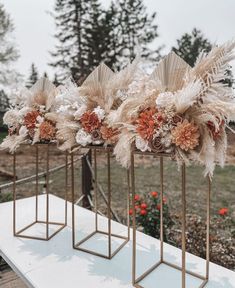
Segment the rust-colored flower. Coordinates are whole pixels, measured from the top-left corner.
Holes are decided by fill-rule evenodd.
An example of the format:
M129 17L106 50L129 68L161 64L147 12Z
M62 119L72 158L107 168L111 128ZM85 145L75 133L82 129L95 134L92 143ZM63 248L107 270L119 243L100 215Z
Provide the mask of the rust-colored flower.
M24 120L24 125L29 129L35 128L37 117L40 116L40 113L36 110L29 112L25 115Z
M152 152L159 153L164 152L165 149L163 143L162 145L161 137L157 137L153 138L151 141L150 140L148 144Z
M101 123L98 117L95 112L87 111L82 115L80 119L82 127L83 127L85 131L89 133L94 130L99 129L101 127Z
M227 214L228 212L228 208L221 208L218 213L219 213L219 215L223 216Z
M113 144L117 142L119 133L118 129L110 127L107 126L109 125L103 125L100 130L101 134L102 134L102 138L107 142L109 143L107 144Z
M52 123L48 121L43 121L45 122L42 122L39 128L40 134L40 138L41 140L45 140L49 141L54 139L55 137L56 131L55 127Z
M151 140L155 131L156 127L157 129L157 124L154 116L156 115L157 109L155 108L147 108L140 113L138 119L134 122L136 122L137 126L136 130L139 135L145 140Z
M176 144L175 145L180 147L181 149L186 151L194 149L199 143L199 139L200 135L198 126L196 124L185 119L182 123L178 123L176 127L172 130L171 135L172 133L172 142Z

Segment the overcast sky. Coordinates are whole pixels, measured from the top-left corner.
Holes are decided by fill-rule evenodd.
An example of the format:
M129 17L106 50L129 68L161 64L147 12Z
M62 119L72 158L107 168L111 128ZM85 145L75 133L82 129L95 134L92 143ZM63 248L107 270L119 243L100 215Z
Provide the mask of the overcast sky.
M153 44L157 46L164 44L165 48L164 53L168 53L173 45L175 45L177 39L185 32L189 32L195 27L202 30L204 34L211 42L220 44L230 39L235 38L235 0L157 0L144 0L149 12L156 11L159 37ZM47 71L52 78L53 73L53 69L46 64L51 60L49 53L53 49L55 42L53 35L55 30L53 18L47 13L53 10L55 0L0 0L5 6L6 10L10 13L15 26L14 36L21 56L16 65L18 71L28 76L31 63L34 62L38 68L40 73ZM111 0L102 0L105 6L109 4ZM233 70L235 74L235 64L233 64Z

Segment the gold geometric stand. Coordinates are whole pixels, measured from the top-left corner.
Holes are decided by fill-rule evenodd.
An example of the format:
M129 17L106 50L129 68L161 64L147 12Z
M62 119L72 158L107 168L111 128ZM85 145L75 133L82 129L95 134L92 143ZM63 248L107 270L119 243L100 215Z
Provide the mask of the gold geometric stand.
M163 247L164 249L163 234L163 158L172 156L168 154L159 154L148 152L141 152L133 150L131 156L131 186L132 190L133 220L133 243L132 266L132 283L134 287L143 288L140 284L141 281L162 264L168 265L172 268L182 271L182 288L186 288L186 274L193 276L203 281L199 287L199 288L203 288L207 284L209 277L209 253L210 245L209 241L210 231L210 203L211 185L211 181L208 176L207 210L207 217L206 246L206 274L207 275L203 276L197 273L192 272L186 269L186 170L184 162L181 168L181 178L182 184L181 188L182 206L182 267L171 263L164 259L164 254ZM136 274L136 230L135 195L135 169L134 165L135 161L134 156L136 154L147 155L151 155L159 158L160 162L160 184L161 188L160 195L160 254L160 260L141 275L137 279Z
M64 222L57 222L49 220L50 216L49 187L49 179L50 175L49 162L50 157L49 152L49 147L56 145L48 144L35 144L35 155L36 171L34 179L35 179L35 207L32 207L32 209L35 209L35 220L31 223L18 231L16 227L17 221L17 197L16 188L17 184L16 175L16 160L17 156L15 152L13 155L13 200L13 232L14 236L23 238L39 240L47 241L49 240L63 229L67 224L67 201L68 179L68 156L66 152L65 157L65 164L64 166L66 170L65 175L65 193ZM45 214L45 221L39 219L39 203L38 199L39 195L39 178L43 176L39 174L43 174L46 180L45 186L46 190L45 196L46 200ZM39 147L42 146L47 147L46 158L46 171L42 173L39 173ZM39 236L29 235L27 232L30 228L38 226L36 225L45 226L45 236ZM50 227L54 226L60 226L54 232L50 234ZM33 147L31 144L27 145L27 144L23 147L28 146Z
M93 151L94 167L94 198L95 226L95 230L80 241L76 242L75 215L75 202L74 189L75 191L74 182L74 164L73 153L71 154L72 186L72 221L72 235L73 247L74 249L89 253L93 255L101 257L107 259L112 259L128 242L130 238L130 234L129 213L128 215L129 207L129 194L130 190L129 179L129 171L127 171L128 190L126 196L127 200L127 221L128 225L127 230L127 236L117 235L119 234L112 233L111 220L112 222L112 212L111 201L112 197L111 184L111 168L110 161L112 149L111 147L93 146L88 147ZM98 220L98 192L97 164L97 151L103 151L102 155L106 155L107 163L107 174L108 184L107 191L108 189L107 202L107 209L108 227L107 231L103 231L99 229ZM85 242L97 234L106 235L108 240L108 245L107 254L100 253L80 246L85 243ZM112 249L112 237L124 240L124 242L117 247L113 252Z

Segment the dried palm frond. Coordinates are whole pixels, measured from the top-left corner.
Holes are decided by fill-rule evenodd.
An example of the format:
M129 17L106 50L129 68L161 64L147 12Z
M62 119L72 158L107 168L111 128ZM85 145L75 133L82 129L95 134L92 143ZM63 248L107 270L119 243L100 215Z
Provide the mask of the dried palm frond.
M86 79L83 83L79 89L80 95L86 97L87 101L87 105L89 109L93 109L94 107L99 106L108 112L111 108L114 100L109 93L110 89L110 81L113 77L114 73L110 68L103 63L101 63Z
M8 150L11 152L9 153L14 153L15 151L19 146L27 141L28 131L25 126L22 126L19 130L19 135L8 135L3 141L0 146L0 150Z
M56 94L56 88L53 83L48 80L48 78L44 77L40 79L29 89L31 95L30 96L27 100L27 104L30 108L36 105L41 106L45 106L46 110L50 109L54 103Z
M185 76L192 68L180 57L175 53L171 51L168 55L161 60L153 72L150 77L150 79L155 80L157 79L160 80L161 86L161 90L162 92L166 91L170 91L173 92L182 89L184 84L185 84Z

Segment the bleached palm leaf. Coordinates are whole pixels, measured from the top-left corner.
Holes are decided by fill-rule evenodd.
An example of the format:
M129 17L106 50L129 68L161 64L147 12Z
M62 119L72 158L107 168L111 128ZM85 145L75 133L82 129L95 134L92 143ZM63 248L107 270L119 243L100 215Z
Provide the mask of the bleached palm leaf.
M162 86L161 88L162 92L167 91L169 91L173 92L183 88L185 81L184 82L185 74L191 69L192 69L184 60L175 53L174 52L170 52L169 54L160 61L158 65L153 72L150 77L150 79L155 80L157 79L160 80Z
M81 86L79 90L82 96L87 97L87 103L88 107L95 108L93 107L99 106L105 110L109 110L112 106L114 100L112 96L109 92L110 90L110 81L114 74L114 73L108 66L103 63L102 63L97 67L96 67L94 71L88 76Z
M31 97L28 100L28 105L31 107L35 105L35 104L41 106L41 105L45 106L46 110L49 110L52 106L54 102L56 93L56 89L55 85L51 82L50 82L48 78L44 77L42 78L41 78L29 89L31 93Z

